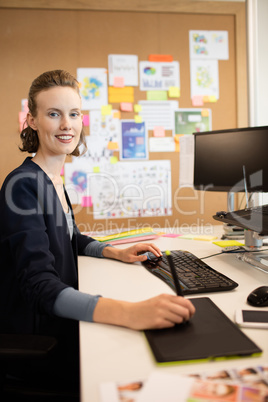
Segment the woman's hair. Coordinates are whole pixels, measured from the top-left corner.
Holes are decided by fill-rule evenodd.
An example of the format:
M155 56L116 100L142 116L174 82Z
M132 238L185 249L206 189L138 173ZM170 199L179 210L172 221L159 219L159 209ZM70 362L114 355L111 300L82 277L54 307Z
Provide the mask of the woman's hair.
M37 77L32 83L29 91L28 98L28 105L29 111L34 118L37 114L37 109L36 98L39 93L43 91L57 86L62 87L66 86L73 88L79 95L79 86L78 82L71 74L66 71L62 70L52 70L44 73ZM33 129L27 125L21 132L20 136L22 143L22 147L18 148L22 151L25 152L33 153L37 152L39 145L39 141L37 131ZM81 154L85 152L87 148L83 128L82 129L79 142L77 146L71 154L71 155L78 156L80 155L79 145L83 144L84 150Z

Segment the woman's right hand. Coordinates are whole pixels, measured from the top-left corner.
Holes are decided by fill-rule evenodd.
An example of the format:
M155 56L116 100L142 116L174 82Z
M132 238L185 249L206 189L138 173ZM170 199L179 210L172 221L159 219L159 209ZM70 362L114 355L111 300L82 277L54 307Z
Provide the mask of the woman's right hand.
M191 301L183 297L167 294L162 294L155 297L139 302L127 302L104 298L99 299L93 314L93 321L96 322L117 325L137 330L156 329L171 327L175 325L189 320L195 313L195 308L191 302Z

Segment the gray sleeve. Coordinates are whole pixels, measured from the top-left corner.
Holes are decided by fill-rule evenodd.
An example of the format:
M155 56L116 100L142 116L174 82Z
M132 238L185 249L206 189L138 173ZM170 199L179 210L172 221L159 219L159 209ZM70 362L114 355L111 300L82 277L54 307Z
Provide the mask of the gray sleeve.
M112 247L112 245L105 243L100 242L96 240L94 241L93 241L88 244L87 245L84 250L84 255L89 256L101 258L103 257L102 253L104 248L108 246Z
M69 287L61 291L57 297L53 307L54 314L60 317L77 320L91 322L94 320L92 319L94 310L100 296L98 295L93 296L79 291L73 288Z

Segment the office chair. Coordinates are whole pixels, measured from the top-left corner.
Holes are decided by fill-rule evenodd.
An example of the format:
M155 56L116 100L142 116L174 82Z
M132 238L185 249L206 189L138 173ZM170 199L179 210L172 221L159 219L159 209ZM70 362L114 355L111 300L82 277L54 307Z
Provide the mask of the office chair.
M79 402L79 396L76 392L69 389L65 383L65 386L57 384L47 384L35 378L29 377L29 378L16 375L16 368L23 367L27 370L28 365L32 362L42 363L54 353L57 347L57 340L52 337L26 334L0 334L0 399L4 402L13 401L24 402L22 401L33 402L55 402Z

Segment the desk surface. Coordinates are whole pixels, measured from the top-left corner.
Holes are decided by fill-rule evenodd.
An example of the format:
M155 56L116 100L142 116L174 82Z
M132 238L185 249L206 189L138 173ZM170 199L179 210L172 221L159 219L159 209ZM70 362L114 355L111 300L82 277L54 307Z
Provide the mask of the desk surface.
M81 402L91 401L96 402L101 401L99 391L100 383L108 381L117 381L144 380L156 369L171 373L185 374L234 367L255 366L268 363L268 330L262 329L242 329L263 351L262 357L237 359L219 362L189 364L158 368L155 362L142 332L130 330L125 328L102 324L80 322L80 334ZM151 274L138 263L128 264L113 260L79 257L79 290L92 294L99 294L105 297L135 302L155 296L160 293L175 294L164 282ZM268 284L268 274L261 271L248 264L237 259L235 254L221 254L204 260L207 264L231 278L240 285L234 291L201 294L211 298L226 315L234 321L234 311L239 308L253 309L246 302L246 298L251 291L259 286ZM161 250L172 250L179 249L189 251L201 258L220 252L220 248L211 242L196 240L186 240L179 237L173 238L161 237L153 241ZM215 226L214 229L216 236L222 228ZM200 295L192 295L188 297L200 297ZM125 248L131 244L119 246ZM261 310L268 310L267 306Z

